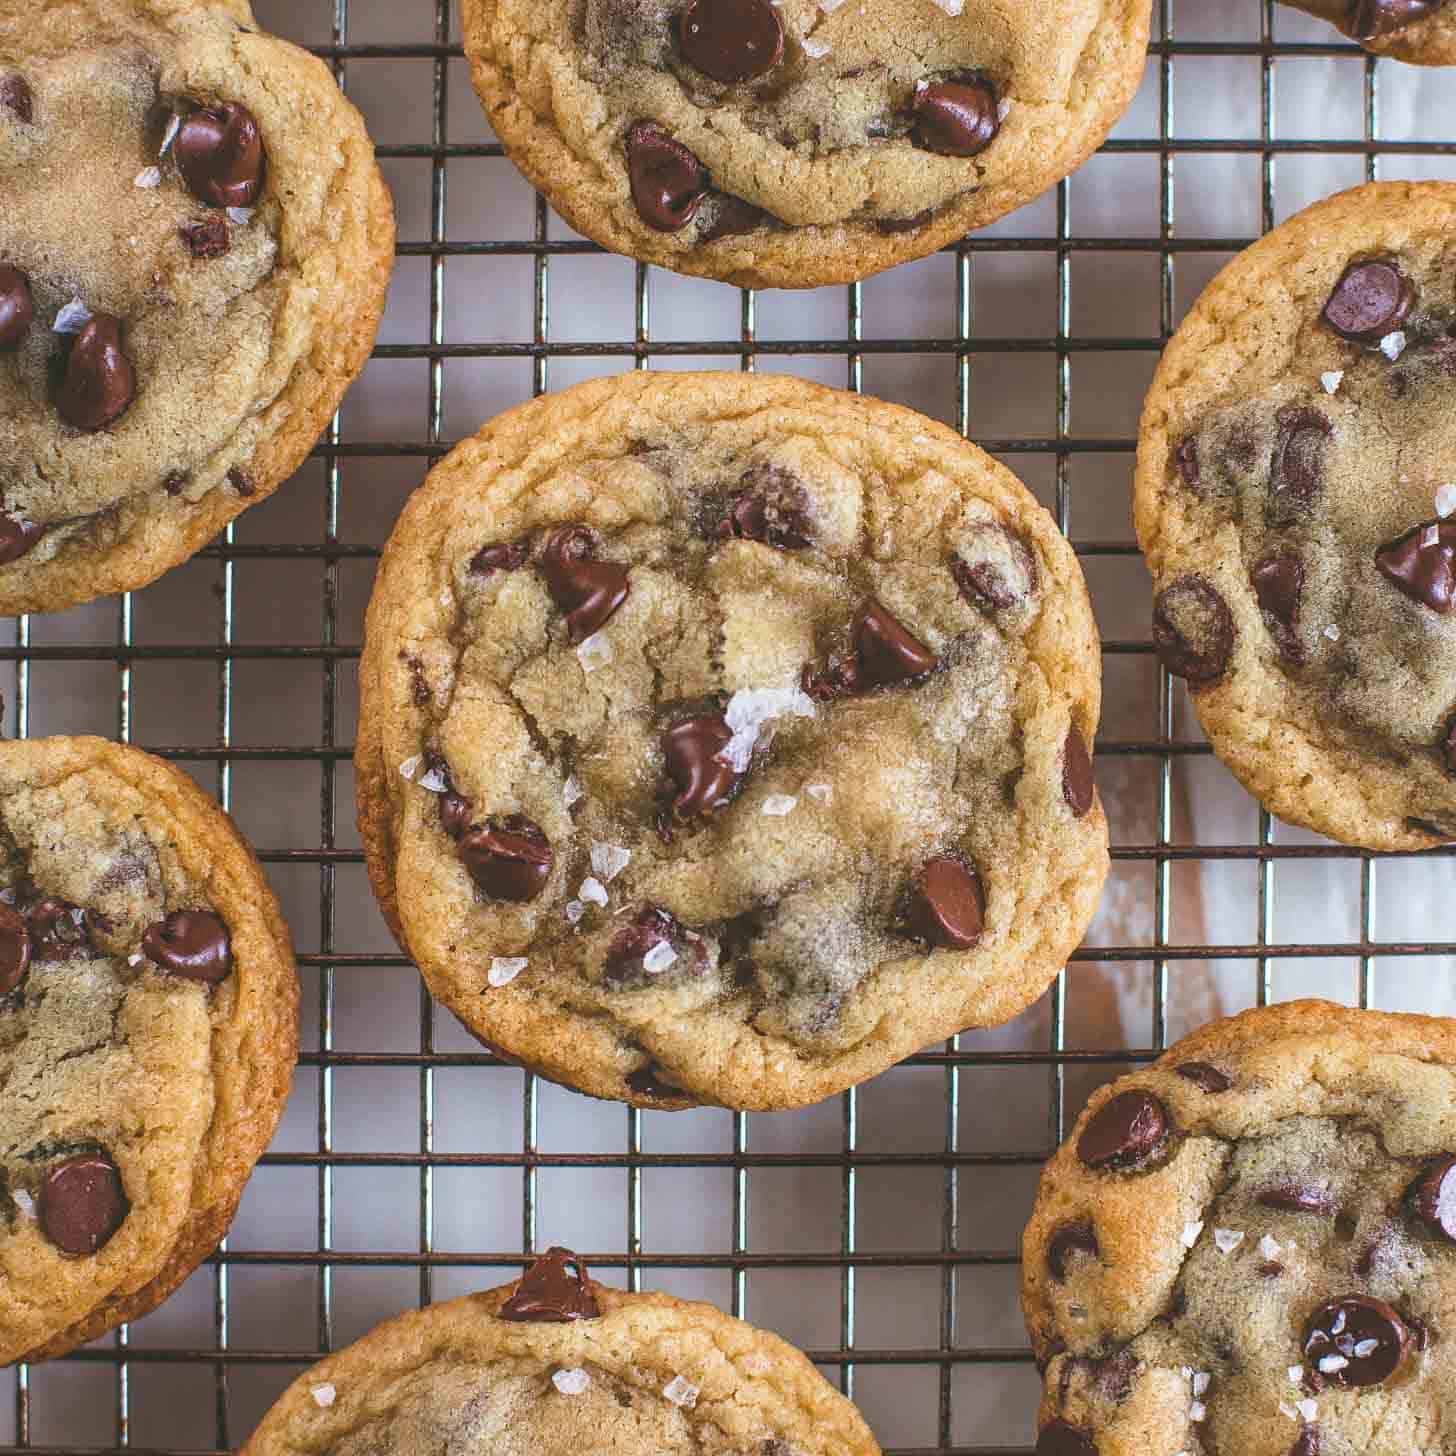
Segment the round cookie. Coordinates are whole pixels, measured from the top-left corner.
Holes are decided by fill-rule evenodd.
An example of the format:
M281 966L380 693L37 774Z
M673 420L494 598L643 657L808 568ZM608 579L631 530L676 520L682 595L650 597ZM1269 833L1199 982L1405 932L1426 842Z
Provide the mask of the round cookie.
M797 1349L714 1308L657 1294L627 1293L595 1283L575 1255L558 1247L536 1261L517 1283L398 1316L306 1372L284 1393L243 1448L242 1456L390 1456L445 1449L459 1456L572 1456L584 1452L611 1452L613 1456L879 1456L879 1449L855 1406L833 1389Z
M1456 185L1389 183L1356 188L1300 213L1240 256L1215 278L1178 330L1164 355L1143 414L1137 468L1135 521L1156 585L1153 635L1168 670L1186 678L1203 726L1220 758L1274 814L1349 843L1384 850L1419 849L1456 836L1456 616L1453 611L1456 474Z
M587 384L503 414L441 462L411 499L387 547L368 616L356 765L359 815L373 885L387 919L438 997L485 1041L547 1076L596 1095L660 1107L704 1101L748 1109L803 1105L834 1093L967 1026L1003 1023L1040 995L1084 933L1107 870L1106 830L1088 758L1100 708L1099 647L1080 566L1050 518L1011 474L953 432L905 409L785 377L639 373Z
M1386 55L1409 63L1429 65L1456 65L1456 4L1451 0L1288 0L1292 5L1328 20L1375 55Z
M145 585L201 548L231 519L275 490L303 461L372 347L393 259L393 210L361 118L322 63L290 44L257 32L247 0L76 0L65 5L0 7L0 397L0 614L52 610Z
M462 0L465 46L477 91L508 154L572 227L612 250L683 272L753 287L804 288L856 280L933 251L1005 215L1073 171L1098 147L1134 95L1146 65L1150 0L1005 0L967 7L949 0L881 0L829 5L800 0Z
M283 1109L296 1056L298 989L289 936L259 866L227 816L178 769L129 747L87 737L0 742L0 1084L8 1089L0 1110L0 1364L60 1355L154 1309L211 1253L227 1229L253 1165L266 1147Z
M1098 1091L1047 1168L1024 1242L1024 1307L1033 1344L1045 1374L1039 1456L1147 1456L1151 1452L1213 1452L1233 1456L1400 1456L1451 1449L1456 1426L1456 1023L1442 1019L1366 1012L1312 1000L1256 1010L1203 1027L1152 1065Z

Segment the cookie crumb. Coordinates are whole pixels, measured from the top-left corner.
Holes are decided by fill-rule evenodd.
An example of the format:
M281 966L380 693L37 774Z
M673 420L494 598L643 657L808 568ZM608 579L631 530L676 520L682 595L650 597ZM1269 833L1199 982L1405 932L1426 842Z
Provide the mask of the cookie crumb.
M489 983L492 987L501 988L511 983L524 970L528 963L528 959L524 957L497 957L492 960L488 976Z

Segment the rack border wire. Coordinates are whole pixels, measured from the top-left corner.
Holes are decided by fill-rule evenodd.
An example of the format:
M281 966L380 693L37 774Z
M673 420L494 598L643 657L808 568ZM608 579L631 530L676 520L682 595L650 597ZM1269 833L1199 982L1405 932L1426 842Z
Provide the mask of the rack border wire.
M211 1368L217 1456L244 1438L232 1415L231 1373L249 1367L306 1363L297 1349L240 1348L232 1340L230 1270L298 1267L317 1271L313 1329L318 1353L335 1346L335 1270L354 1268L413 1268L421 1306L434 1299L437 1270L489 1266L518 1269L537 1242L541 1170L608 1167L626 1172L625 1244L591 1258L638 1290L653 1270L718 1269L729 1274L732 1312L746 1312L750 1271L822 1269L839 1272L838 1346L810 1353L850 1397L860 1369L903 1366L935 1369L936 1445L894 1450L888 1456L1025 1456L1025 1448L956 1444L954 1374L964 1367L1020 1368L1032 1362L1029 1349L962 1346L958 1298L966 1270L1018 1265L1018 1249L976 1250L957 1246L970 1169L1040 1165L1066 1134L1068 1070L1145 1063L1167 1047L1169 978L1179 961L1247 960L1255 967L1257 1004L1272 999L1274 960L1344 957L1358 963L1358 1004L1373 1004L1376 958L1456 956L1456 943L1376 940L1377 855L1336 845L1276 844L1270 815L1261 809L1253 843L1176 844L1173 824L1174 764L1209 754L1206 743L1178 736L1174 685L1159 667L1156 737L1100 741L1098 758L1137 758L1157 766L1157 805L1152 842L1116 845L1113 861L1153 866L1153 930L1150 943L1080 949L1071 960L1147 965L1151 975L1152 1045L1079 1051L1068 1044L1068 972L1051 987L1046 1048L1019 1052L971 1050L960 1035L909 1060L945 1082L944 1149L934 1154L862 1150L858 1091L842 1094L838 1151L778 1153L752 1149L748 1114L733 1114L730 1152L655 1153L644 1150L644 1113L626 1108L625 1152L600 1154L543 1151L539 1082L524 1076L520 1154L465 1155L436 1151L434 1131L439 1072L500 1064L490 1053L437 1051L434 1003L419 989L419 1053L342 1051L336 1043L336 977L368 967L409 967L405 957L341 952L336 944L337 871L363 857L340 843L336 769L353 751L339 740L339 685L360 652L340 639L340 566L380 554L340 538L340 485L347 460L391 457L426 467L452 447L443 430L447 360L529 358L533 395L549 390L554 360L617 359L639 371L680 356L717 355L752 373L761 362L817 355L843 358L846 388L862 391L866 356L943 354L955 356L955 421L961 432L997 454L1054 456L1054 516L1083 558L1137 556L1132 541L1079 539L1072 533L1072 460L1084 454L1130 454L1134 440L1072 433L1073 357L1086 352L1156 353L1174 329L1176 259L1186 255L1235 253L1253 237L1178 238L1175 205L1179 157L1218 153L1259 158L1261 232L1273 227L1281 156L1356 155L1372 181L1384 156L1456 156L1456 140L1396 141L1379 137L1382 62L1364 56L1361 138L1280 140L1274 123L1279 61L1362 55L1349 43L1278 43L1275 0L1262 0L1258 42L1192 42L1175 39L1174 0L1154 0L1162 35L1149 46L1157 94L1158 135L1108 140L1102 154L1157 157L1158 225L1155 237L1077 237L1071 221L1074 177L1057 184L1052 236L968 237L949 249L956 270L954 336L866 338L862 285L847 287L844 338L759 339L756 294L742 290L738 338L654 340L650 325L650 269L635 265L633 338L600 343L565 343L550 338L552 260L601 253L594 243L551 237L545 200L536 197L530 238L451 238L447 210L450 162L504 156L499 144L450 142L451 65L463 52L451 38L451 0L433 0L433 41L394 45L350 43L350 0L311 0L329 9L332 39L316 49L346 89L351 61L429 61L433 103L428 144L380 142L380 158L430 163L429 238L399 242L398 257L428 259L428 340L378 346L374 358L427 361L429 401L420 439L351 441L337 415L313 453L323 468L321 542L259 546L238 542L233 525L200 555L214 566L221 603L220 639L211 647L138 644L132 595L118 598L111 646L37 645L31 619L19 618L14 646L0 647L0 662L14 663L16 733L30 732L34 663L101 662L116 667L116 736L134 740L137 663L202 661L216 667L216 743L158 749L165 758L210 771L222 806L231 808L234 764L315 762L320 767L319 844L264 850L264 863L317 867L319 942L299 963L317 971L318 1050L304 1052L299 1066L317 1071L315 1153L269 1152L261 1166L316 1169L315 1250L232 1250L226 1240L209 1262L212 1347L135 1347L128 1329L69 1358L114 1372L114 1450L141 1451L131 1440L132 1376L136 1368L188 1364ZM841 1174L838 1250L773 1255L752 1249L748 1212L750 1171L773 1168L825 1168ZM234 746L235 664L256 660L317 662L323 689L318 743L308 748ZM731 1234L725 1251L694 1255L654 1253L643 1240L643 1174L655 1169L723 1168L732 1174ZM446 343L446 278L450 258L529 256L533 275L531 338L499 343ZM1090 253L1152 253L1158 260L1158 335L1078 338L1072 327L1072 259ZM235 638L236 566L253 559L318 562L324 580L317 641L256 647ZM409 1070L418 1077L419 1151L384 1155L335 1150L335 1071L359 1067ZM436 1248L436 1172L457 1167L521 1170L520 1248L454 1253ZM1275 877L1279 865L1340 858L1359 861L1359 939L1325 944L1286 944L1275 939ZM975 1069L1040 1067L1048 1082L1050 1113L1042 1144L1017 1151L979 1152L961 1147L965 1073ZM400 1167L418 1177L417 1251L410 1253L355 1252L336 1247L335 1172L360 1167ZM1200 945L1175 941L1170 912L1174 866L1216 860L1253 862L1256 874L1256 933L1252 943ZM1032 339L974 335L972 283L978 258L1018 252L1055 255L1056 332ZM1250 57L1261 69L1257 138L1181 137L1174 128L1176 61L1214 56ZM888 1253L862 1249L858 1238L860 1173L875 1168L929 1168L940 1175L939 1247ZM974 357L1015 354L1050 355L1055 365L1055 432L1044 436L988 437L975 432ZM858 1344L858 1275L883 1268L927 1268L939 1282L938 1343L922 1349L873 1349ZM32 1439L32 1367L16 1366L14 1442L0 1452L71 1456L99 1449L39 1444ZM1147 656L1148 640L1107 640L1108 656Z

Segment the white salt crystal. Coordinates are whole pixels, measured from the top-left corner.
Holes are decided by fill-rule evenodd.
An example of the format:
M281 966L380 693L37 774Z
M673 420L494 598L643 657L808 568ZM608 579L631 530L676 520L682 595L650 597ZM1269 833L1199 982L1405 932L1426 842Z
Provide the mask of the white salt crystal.
M1191 1249L1197 1242L1205 1225L1201 1222L1190 1222L1185 1225L1182 1233L1181 1240L1185 1248Z
M552 1382L557 1391L564 1395L575 1396L583 1394L588 1388L592 1380L585 1370L580 1368L558 1370L552 1377Z
M805 792L813 799L819 802L827 804L831 802L833 797L833 786L826 783L815 783L807 785Z
M594 877L589 876L582 881L578 891L579 898L583 901L596 904L603 907L607 905L609 900L608 893L600 881Z
M1340 641L1342 634L1341 629L1335 624L1329 624L1323 630L1323 635L1329 640L1333 642Z
M1192 1378L1192 1392L1195 1397L1201 1398L1207 1391L1211 1383L1211 1374L1207 1372L1197 1372Z
M1311 1398L1306 1398L1295 1403L1295 1408L1306 1423L1313 1423L1316 1418L1318 1409L1317 1402Z
M947 16L956 17L962 14L964 9L964 0L932 0Z
M572 900L567 902L564 911L565 917L569 924L573 926L577 925L585 914L585 905L579 900Z
M247 226L252 220L255 211L250 208L229 207L225 210L230 221L239 226Z
M496 988L504 987L513 981L527 967L528 961L526 957L497 957L492 960L488 975L489 984Z
M1379 1346L1378 1339L1365 1339L1356 1343L1353 1349L1355 1357L1361 1359L1366 1359L1375 1353Z
M1332 395L1337 392L1344 377L1343 369L1323 372L1320 377L1322 387L1327 394Z
M680 1375L675 1377L664 1387L663 1396L674 1404L686 1410L695 1407L699 1394L699 1389Z
M311 1395L316 1405L321 1408L328 1408L334 1405L337 1395L336 1387L329 1382L311 1387Z
M626 868L632 857L631 852L625 848L606 843L599 842L593 844L591 851L591 864L594 872L604 883L609 883Z
M1189 1410L1189 1419L1195 1423L1203 1421L1207 1415L1206 1407L1203 1403L1196 1401L1191 1403Z
M1293 1365L1287 1368L1288 1380L1293 1384L1297 1386L1302 1384L1304 1373L1303 1365Z
M1278 1407L1280 1413L1292 1421L1298 1418L1298 1412L1293 1406L1281 1401Z
M28 1218L36 1217L35 1201L25 1189L16 1188L11 1191L11 1197L22 1215Z
M1276 1258L1282 1251L1282 1247L1274 1237L1267 1234L1261 1238L1258 1248L1265 1259L1271 1260Z
M399 771L404 778L412 781L421 766L423 759L421 755L416 755L409 758L400 764Z
M1213 1235L1215 1244L1219 1251L1225 1254L1231 1253L1241 1245L1246 1236L1244 1232L1236 1230L1216 1228Z
M53 332L64 334L79 333L91 320L92 314L79 297L75 297L59 311L53 325Z
M802 48L805 54L813 59L822 58L830 53L831 48L828 43L810 38L805 38L802 42Z
M1394 331L1380 340L1379 347L1382 353L1393 362L1399 358L1407 346L1407 335L1402 331Z
M1334 1374L1346 1368L1350 1362L1344 1357L1336 1354L1321 1358L1318 1362L1318 1370L1324 1374Z
M141 952L135 952L127 957L128 965L134 969L143 965L147 959Z
M1002 97L998 103L997 110L998 123L1003 123L1012 110L1013 103L1009 97Z
M603 632L597 632L584 640L576 649L578 658L585 672L589 673L611 662L614 657L614 650L610 642Z
M784 689L746 689L735 692L725 711L725 720L733 736L717 756L740 774L747 770L762 727L771 720L783 716L816 717L817 707L799 685Z
M143 189L155 189L160 187L162 178L160 168L156 166L149 166L138 173L133 181L136 188Z
M172 146L181 125L181 117L174 113L169 120L164 136L159 155L164 158Z
M1440 532L1438 524L1432 523L1426 526L1422 535L1421 542L1422 546L1427 548L1437 546L1440 541Z
M1456 512L1456 483L1446 483L1439 487L1435 495L1435 505L1437 513L1443 520Z
M659 974L672 966L678 958L677 953L667 941L659 941L650 948L643 957L643 968L650 974Z
M563 795L566 807L570 808L584 797L584 791L574 774L567 779L563 789Z
M793 811L798 801L795 797L782 794L774 794L769 796L764 800L761 811L763 815L773 817L784 817Z
M449 786L442 769L437 766L430 769L417 780L417 785L431 793L440 794L447 792Z

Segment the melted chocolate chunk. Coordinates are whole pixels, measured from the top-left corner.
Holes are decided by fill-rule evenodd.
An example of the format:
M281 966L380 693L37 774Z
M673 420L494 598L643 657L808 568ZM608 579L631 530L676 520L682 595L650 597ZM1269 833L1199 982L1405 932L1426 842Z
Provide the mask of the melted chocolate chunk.
M458 854L471 878L488 898L523 904L534 900L546 889L554 862L554 850L539 826L524 815L511 815L460 835Z
M1029 545L1019 536L1001 526L988 526L976 539L985 543L985 554L970 562L960 555L952 557L951 571L962 597L971 605L985 612L1003 611L1018 606L1038 590L1040 575L1036 557Z
M471 559L468 570L472 575L487 578L497 572L512 572L522 567L529 560L530 546L526 540L512 543L494 543L481 548Z
M182 494L189 482L190 478L185 472L171 472L163 479L163 489L170 496L176 497Z
M731 765L718 756L734 736L724 718L718 715L701 715L679 721L666 730L661 739L668 774L679 791L672 801L673 812L681 820L712 813L738 784L741 776Z
M689 953L696 962L701 962L703 955L702 943L689 934L673 915L659 907L648 906L640 910L634 918L618 932L609 945L605 967L606 981L616 985L654 974L645 970L644 959L657 945L668 944L680 958Z
M678 21L679 44L685 59L699 71L724 84L735 84L764 76L780 63L784 53L784 27L769 0L691 0Z
M226 477L227 482L240 497L251 498L256 493L256 486L254 481L248 473L240 467L229 468Z
M1302 662L1306 655L1297 631L1305 578L1304 565L1296 552L1285 550L1265 557L1252 568L1250 578L1267 626L1281 655L1292 663Z
M1077 727L1072 724L1065 743L1062 762L1062 790L1064 799L1076 818L1083 818L1091 810L1095 795L1095 785L1093 763L1085 741Z
M806 549L812 541L812 526L807 513L808 497L803 485L788 471L774 465L762 464L747 471L741 481L743 489L729 501L725 514L717 526L717 535L723 539L749 539L787 550Z
M1162 1102L1150 1092L1140 1089L1130 1089L1111 1098L1088 1121L1078 1141L1078 1157L1090 1168L1128 1170L1146 1164L1164 1150L1172 1131L1171 1119Z
M1185 484L1190 490L1199 491L1202 484L1198 442L1196 437L1190 436L1177 446L1174 452L1175 468Z
M587 527L578 525L560 529L547 543L539 564L554 602L565 614L570 641L579 642L594 634L608 621L626 600L630 592L629 571L619 564L595 559L596 544L594 535Z
M1195 1061L1181 1064L1174 1069L1175 1073L1207 1093L1216 1095L1228 1091L1232 1085L1231 1079L1221 1070L1209 1063Z
M979 875L960 858L947 855L931 859L921 869L915 880L908 918L912 930L933 947L966 950L976 947L984 933L985 891Z
M28 125L34 121L33 92L28 82L19 73L10 73L0 78L0 105L11 111L21 122Z
M1390 35L1431 15L1443 4L1445 0L1354 0L1351 16L1351 29L1356 38L1365 41Z
M28 335L34 318L33 296L26 276L11 265L0 263L0 353L17 351Z
M1306 1425L1290 1448L1289 1456L1320 1456L1321 1446L1321 1439L1318 1425Z
M1152 635L1159 659L1170 673L1186 678L1191 685L1200 686L1217 681L1226 671L1231 659L1236 629L1227 604L1212 583L1198 574L1179 578L1161 592L1155 602Z
M662 1101L679 1101L691 1096L683 1090L661 1080L656 1063L649 1062L627 1074L625 1081L629 1091L637 1096Z
M74 1156L51 1168L42 1182L37 1207L39 1223L49 1241L65 1253L76 1257L95 1255L117 1232L130 1210L119 1171L106 1155L93 1153Z
M19 518L4 510L0 510L0 565L11 563L29 553L44 536L46 528L39 524Z
M1353 264L1346 269L1324 307L1323 316L1332 329L1346 339L1357 342L1376 343L1400 326L1409 313L1416 296L1415 286L1391 259L1374 259Z
M452 790L448 790L440 796L440 818L442 827L449 836L458 840L469 827L473 812L472 806L468 800Z
M1453 718L1448 725L1439 747L1445 769L1448 775L1456 778L1456 717Z
M1411 1342L1410 1332L1398 1313L1387 1303L1369 1296L1349 1295L1322 1304L1310 1317L1305 1327L1303 1348L1306 1364L1323 1380L1343 1388L1360 1388L1384 1382L1398 1369Z
M1449 1241L1456 1244L1456 1157L1447 1156L1430 1167L1417 1182L1413 1190L1415 1206L1420 1217L1429 1228Z
M230 251L231 235L227 220L221 216L214 216L203 219L186 222L179 226L178 232L182 242L194 258L210 260L226 255Z
M245 208L253 206L262 192L267 163L257 121L248 109L236 103L226 102L214 107L199 108L182 121L173 146L180 172L190 191L203 202L216 208Z
M725 193L714 191L709 194L713 205L710 219L699 231L700 242L712 242L723 238L741 236L775 223L777 219L763 209L741 198Z
M1087 1432L1059 1419L1040 1429L1035 1450L1035 1456L1098 1456L1096 1443Z
M1308 1184L1291 1182L1266 1188L1256 1194L1255 1201L1259 1205L1284 1211L1310 1213L1325 1217L1332 1217L1336 1211L1336 1202L1328 1190Z
M1414 528L1396 540L1378 549L1375 557L1377 568L1395 587L1412 600L1440 614L1449 613L1456 598L1456 522L1434 521Z
M145 955L164 972L185 979L211 984L221 983L230 973L232 962L229 933L225 922L213 912L182 910L174 912L147 928L143 935L142 948Z
M47 959L62 956L87 942L86 915L70 902L47 896L29 908L28 917L36 959Z
M0 904L0 995L7 995L15 991L25 978L31 961L32 945L30 930L25 919L11 907Z
M1268 513L1271 523L1283 525L1292 524L1308 516L1322 489L1326 451L1333 426L1329 419L1317 409L1306 407L1284 407L1276 415L1279 431L1273 459Z
M633 199L641 219L652 229L667 232L678 231L692 221L709 189L709 173L694 154L655 123L643 120L632 124L626 135L627 166Z
M990 79L976 72L952 79L923 83L917 88L913 103L914 123L911 134L916 145L931 152L956 157L973 157L986 150L996 138L1000 124L996 91Z
M905 218L874 218L874 225L877 231L885 235L894 236L916 231L922 228L932 221L935 215L935 209L927 209L921 212Z
M96 432L120 418L133 402L136 392L136 378L134 368L123 350L120 320L108 314L95 314L75 338L57 397L57 407L63 419L75 428L87 432Z
M803 690L818 701L826 702L838 697L863 693L874 687L915 680L924 676L938 665L939 658L908 632L881 603L871 599L857 612L852 629L854 652L850 658L834 662L821 674L806 666L802 681Z
M1094 1228L1089 1224L1081 1223L1061 1228L1053 1236L1048 1246L1047 1259L1049 1273L1058 1284L1065 1280L1068 1265L1072 1258L1078 1256L1099 1257L1100 1251Z
M541 1323L564 1323L600 1317L600 1310L586 1266L575 1254L561 1247L554 1247L531 1265L517 1285L516 1290L501 1308L498 1318L512 1322Z

